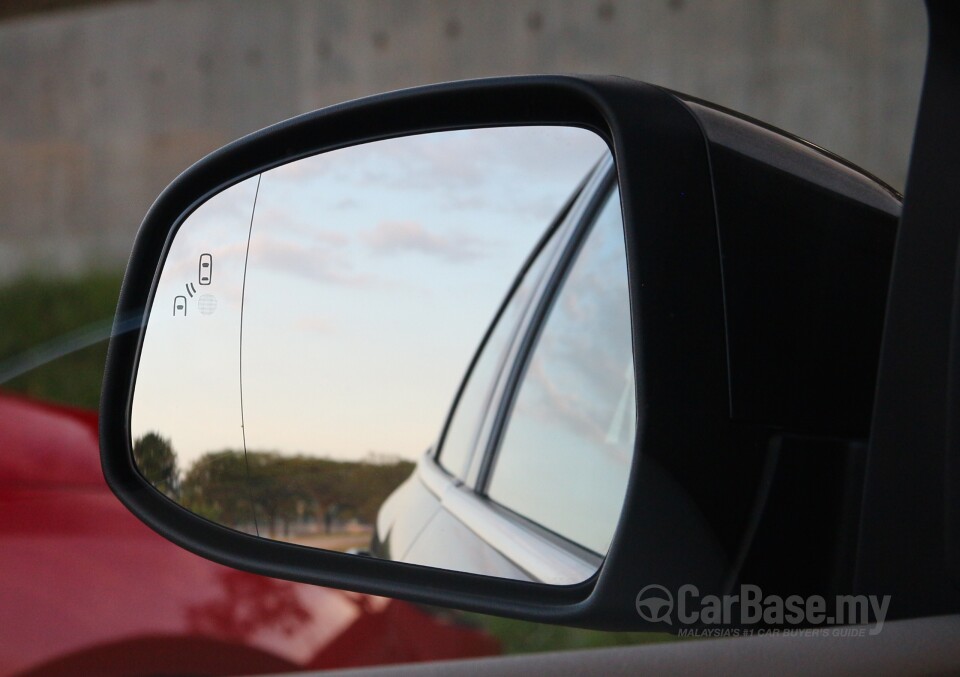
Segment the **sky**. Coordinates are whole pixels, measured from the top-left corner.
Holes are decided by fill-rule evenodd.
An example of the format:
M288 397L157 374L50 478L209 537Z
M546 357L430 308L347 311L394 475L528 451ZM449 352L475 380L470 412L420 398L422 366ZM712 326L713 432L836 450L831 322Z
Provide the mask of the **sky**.
M212 197L185 220L171 244L154 296L136 381L131 424L134 439L152 430L171 440L183 471L206 452L245 448L356 461L374 453L414 460L436 441L457 389L476 348L519 269L556 213L607 149L603 140L587 130L562 127L507 127L433 133L359 145L299 160L250 178ZM209 284L200 284L200 258L209 253L213 269Z

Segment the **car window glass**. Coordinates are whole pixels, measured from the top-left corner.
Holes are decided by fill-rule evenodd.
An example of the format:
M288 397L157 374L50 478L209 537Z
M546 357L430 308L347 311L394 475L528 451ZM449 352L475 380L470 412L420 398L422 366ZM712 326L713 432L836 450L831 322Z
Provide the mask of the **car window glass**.
M524 275L500 316L469 376L455 409L442 444L439 460L440 465L450 473L463 479L494 382L498 374L524 312L536 288L538 281L562 238L556 231L539 253Z
M618 191L614 191L606 202L554 302L525 371L502 440L487 491L490 498L513 511L598 554L606 554L616 526L623 501L635 435L635 397L626 260Z

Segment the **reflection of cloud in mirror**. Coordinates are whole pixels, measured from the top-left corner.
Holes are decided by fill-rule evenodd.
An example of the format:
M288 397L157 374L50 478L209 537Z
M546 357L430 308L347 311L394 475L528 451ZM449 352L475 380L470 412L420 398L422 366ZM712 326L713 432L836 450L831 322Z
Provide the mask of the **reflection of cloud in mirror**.
M606 150L604 142L596 135L568 127L509 127L463 130L395 138L351 147L302 159L270 171L271 181L293 185L322 180L343 186L348 192L360 195L386 190L434 193L439 204L447 208L473 207L512 215L523 214L542 219L552 216L557 203L549 187L562 177L584 173L584 157L596 162ZM336 210L358 206L349 198L338 198L328 204Z
M396 186L407 189L419 189L438 184L448 187L452 185L473 186L485 179L484 166L485 162L484 151L490 149L491 143L479 141L473 134L455 136L452 144L425 144L421 146L422 150L415 163L406 165L409 170L396 177ZM463 157L470 157L474 162L464 162Z
M350 259L341 255L331 247L317 246L304 246L283 240L262 236L253 238L250 243L249 264L260 271L269 270L299 276L317 282L355 287L369 286L375 281L372 276L356 272Z
M483 257L489 248L489 244L476 237L462 233L455 233L444 235L429 231L420 224L412 221L391 222L387 221L378 224L375 228L364 235L364 240L371 249L381 253L395 253L405 251L412 251L437 257L452 262L462 262L474 260Z
M359 202L355 199L347 197L349 198L343 198L334 203L332 207L336 210L343 210L354 209L359 206Z
M602 142L595 136L565 127L539 127L534 134L529 128L517 127L491 130L469 130L448 134L443 143L427 143L419 145L420 153L413 163L405 153L404 171L395 174L394 185L403 190L435 190L441 194L441 203L448 208L471 208L517 215L522 214L547 220L556 211L555 197L538 189L538 184L548 183L552 178L568 173L573 161L582 168L583 157L593 154L595 161L601 157ZM493 189L491 177L507 180ZM399 154L403 149L398 142L393 151ZM513 186L524 186L523 190L509 189ZM510 168L506 175L503 167Z
M544 367L541 360L536 357L531 362L526 378L539 387L540 400L529 399L518 402L518 409L550 425L559 424L587 440L601 439L606 429L600 422L603 417L580 392L566 392L557 385Z
M332 229L307 220L301 215L294 215L290 209L277 206L267 206L261 201L256 211L256 234L265 233L267 237L277 233L288 239L298 238L302 244L308 245L313 244L334 247L340 247L346 245L350 239L343 231L350 228Z
M622 373L624 351L629 348L608 331L570 332L554 338L557 344L553 349L558 356L566 360L570 367L579 371L581 379L599 390L606 383L617 381ZM579 280L580 288L576 293L569 293L563 302L563 311L570 326L591 326L605 329L622 325L624 316L622 290L619 286L601 278L598 270L591 275L585 275ZM576 358L586 354L593 356L589 363ZM610 266L616 265L617 261L609 261Z
M419 161L411 166L407 160L408 154L397 144L396 152L403 152L407 171L399 179L400 185L420 187L426 184L443 184L476 185L489 177L491 167L509 167L514 175L547 178L568 173L572 164L581 170L583 156L592 152L599 160L599 149L603 146L597 137L566 127L537 127L535 134L528 127L507 127L495 129L468 130L445 134L442 143L419 143Z

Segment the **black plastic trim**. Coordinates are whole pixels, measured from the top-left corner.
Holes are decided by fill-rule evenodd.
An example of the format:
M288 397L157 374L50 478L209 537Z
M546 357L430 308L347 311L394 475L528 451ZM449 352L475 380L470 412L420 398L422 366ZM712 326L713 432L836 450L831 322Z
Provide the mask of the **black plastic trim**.
M955 612L960 608L960 542L957 531L960 515L958 463L959 450L956 445L956 351L952 329L957 323L954 291L960 263L960 222L957 218L956 194L960 181L960 136L954 133L960 107L960 4L946 0L926 0L929 34L927 62L890 282L864 486L855 583L858 592L891 595L890 615L897 618Z

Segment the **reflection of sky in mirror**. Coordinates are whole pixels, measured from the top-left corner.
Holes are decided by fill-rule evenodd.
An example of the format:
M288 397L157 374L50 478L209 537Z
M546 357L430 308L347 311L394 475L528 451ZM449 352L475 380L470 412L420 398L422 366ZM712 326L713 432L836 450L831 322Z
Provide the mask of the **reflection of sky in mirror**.
M155 429L172 440L183 469L207 451L241 447L238 373L241 290L243 294L243 410L247 448L355 459L374 453L414 458L435 441L457 387L479 341L520 266L557 211L605 150L603 141L590 132L572 128L528 127L445 132L371 143L300 160L248 180L211 199L188 219L175 239L163 271L144 344L133 411L133 436ZM201 253L213 254L213 284L199 286L197 268ZM201 307L203 297L215 297L216 310L202 314ZM184 297L186 317L173 314L176 296ZM243 280L249 231L249 260Z
M131 415L131 430L134 440L153 430L172 440L182 468L207 451L226 448L242 449L242 439L239 421L239 390L236 372L239 358L240 301L247 235L257 182L255 177L232 187L210 199L189 216L172 243L158 286L143 344ZM210 285L199 285L199 255L207 252L213 257L213 277ZM213 296L218 303L215 312L206 316L199 313L199 299L205 295ZM184 300L186 315L173 313L178 300Z

